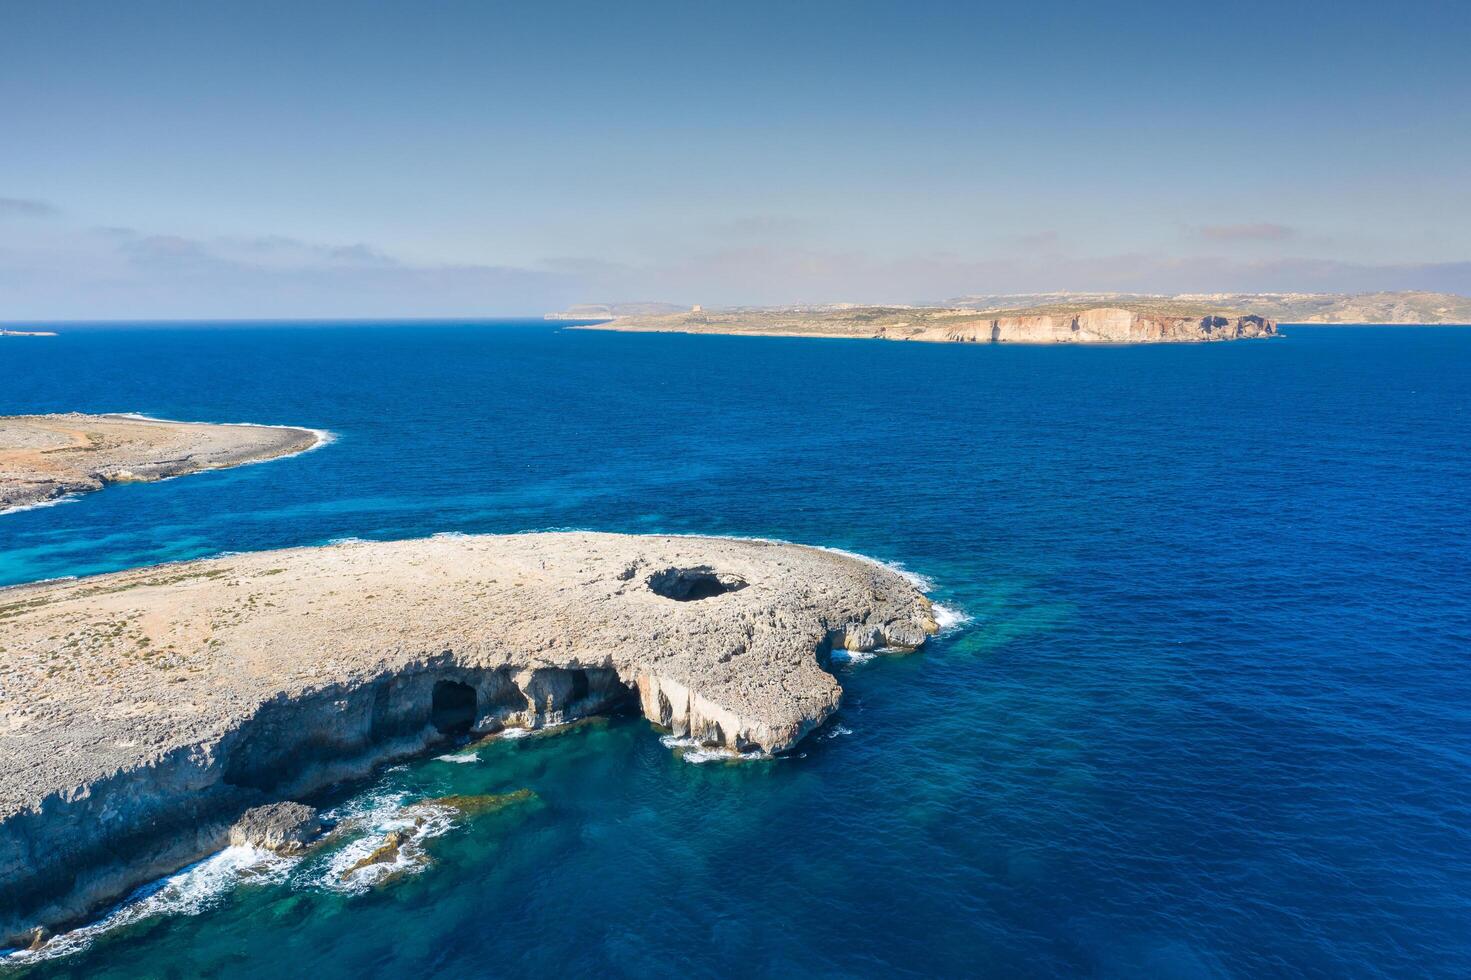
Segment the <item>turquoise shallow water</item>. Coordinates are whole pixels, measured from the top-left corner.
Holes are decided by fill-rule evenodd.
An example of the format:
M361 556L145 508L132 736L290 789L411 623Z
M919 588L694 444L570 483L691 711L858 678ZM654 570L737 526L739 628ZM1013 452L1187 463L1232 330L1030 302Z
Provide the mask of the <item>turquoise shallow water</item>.
M920 654L840 666L848 696L840 715L789 759L742 765L688 762L640 719L618 719L410 763L336 800L353 848L372 845L407 801L452 793L534 790L537 800L433 830L427 866L372 888L342 891L329 853L291 867L234 868L226 854L122 909L109 927L69 937L71 955L7 965L27 977L654 975L1471 976L1471 452L1471 330L1289 327L1283 340L1207 346L1063 349L604 334L535 323L69 328L61 337L0 348L3 411L138 411L162 417L303 424L336 432L332 445L290 460L103 492L0 519L0 585L239 550L365 538L566 527L772 536L864 552L931 577L938 598L973 619Z

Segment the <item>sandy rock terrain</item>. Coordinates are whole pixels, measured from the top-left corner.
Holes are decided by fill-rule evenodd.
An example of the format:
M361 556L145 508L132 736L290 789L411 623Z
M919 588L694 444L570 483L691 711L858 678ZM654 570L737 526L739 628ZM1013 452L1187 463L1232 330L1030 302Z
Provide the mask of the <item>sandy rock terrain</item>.
M555 725L625 706L682 736L748 753L787 750L838 707L842 689L822 665L830 648L916 647L936 628L930 603L908 580L882 565L829 551L765 541L561 533L353 543L241 555L0 590L0 944L88 912L140 883L221 847L233 822L250 807L307 794L459 735Z
M162 421L123 415L70 414L0 417L0 511L38 504L67 494L97 490L111 483L155 480L275 458L301 452L318 445L324 434L303 428Z

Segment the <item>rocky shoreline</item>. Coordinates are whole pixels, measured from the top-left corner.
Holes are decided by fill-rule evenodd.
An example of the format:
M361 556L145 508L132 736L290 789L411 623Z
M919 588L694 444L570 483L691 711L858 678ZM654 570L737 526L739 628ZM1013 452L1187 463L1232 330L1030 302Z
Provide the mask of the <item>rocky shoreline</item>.
M114 483L151 481L268 460L304 452L321 444L327 435L317 430L279 426L180 422L125 415L67 414L0 417L0 513L39 505L73 493L95 491Z
M837 709L842 689L824 666L832 648L912 650L938 629L930 602L904 577L880 564L824 550L768 541L558 533L353 543L231 556L0 590L0 887L0 946L29 943L37 927L55 928L91 914L135 887L225 846L238 818L253 807L304 797L455 738L513 727L538 728L627 707L679 736L738 752L771 753L790 748Z

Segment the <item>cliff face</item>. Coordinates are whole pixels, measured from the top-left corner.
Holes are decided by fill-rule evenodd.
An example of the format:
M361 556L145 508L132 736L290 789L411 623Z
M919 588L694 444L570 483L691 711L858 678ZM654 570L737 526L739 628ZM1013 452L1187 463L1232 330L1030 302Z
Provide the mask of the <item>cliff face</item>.
M1043 344L1075 343L1082 344L1117 344L1220 341L1275 336L1277 324L1262 317L1250 315L1231 317L1216 315L1192 317L1144 313L1118 308L1098 308L1074 314L1005 316L952 328L937 326L904 335L900 339L933 341Z
M929 602L905 579L881 565L821 550L773 542L587 534L542 534L354 544L250 554L0 590L0 616L6 672L0 691L0 945L17 942L33 927L74 920L142 883L224 846L230 824L249 807L307 794L458 735L552 725L625 706L680 735L739 751L778 751L790 747L837 708L842 689L821 664L831 648L915 647L936 629Z
M1082 344L1117 344L1206 342L1276 336L1276 323L1262 316L1183 312L1179 305L1164 310L1115 307L1082 308L1075 306L1037 311L1018 310L990 313L959 309L898 307L801 310L747 310L681 313L676 315L623 317L604 324L574 328L638 332L676 332L776 336L836 337L954 343Z

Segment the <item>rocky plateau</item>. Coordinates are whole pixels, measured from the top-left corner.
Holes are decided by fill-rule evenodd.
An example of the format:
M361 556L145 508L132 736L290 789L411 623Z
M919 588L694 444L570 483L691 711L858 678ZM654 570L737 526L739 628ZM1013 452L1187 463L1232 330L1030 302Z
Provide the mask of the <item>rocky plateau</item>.
M738 754L770 754L789 749L838 708L842 691L826 664L833 648L913 650L937 629L931 604L909 580L883 565L831 551L769 541L576 533L552 533L351 543L236 555L0 590L0 946L32 943L36 928L54 929L91 915L140 885L236 841L290 851L317 829L309 809L277 806L368 776L377 766L457 740L514 727L538 729L609 711L634 711L677 735Z

